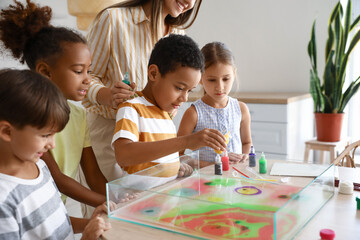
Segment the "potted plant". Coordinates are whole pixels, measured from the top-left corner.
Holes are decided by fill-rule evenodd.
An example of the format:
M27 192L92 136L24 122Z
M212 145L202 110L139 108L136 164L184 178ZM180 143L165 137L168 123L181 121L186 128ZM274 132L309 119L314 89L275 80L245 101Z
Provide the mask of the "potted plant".
M352 80L347 88L344 85L347 64L352 51L360 39L360 31L359 29L350 40L349 34L360 21L360 14L351 24L351 17L352 1L348 0L344 16L343 7L339 1L333 10L330 17L328 27L328 37L325 49L325 66L322 83L318 75L317 62L317 53L315 29L316 19L312 25L311 38L308 45L308 53L311 61L310 80L310 92L314 101L314 109L316 122L317 140L322 141L336 142L340 140L343 115L344 108L352 97L358 90L360 86L360 75L356 80Z

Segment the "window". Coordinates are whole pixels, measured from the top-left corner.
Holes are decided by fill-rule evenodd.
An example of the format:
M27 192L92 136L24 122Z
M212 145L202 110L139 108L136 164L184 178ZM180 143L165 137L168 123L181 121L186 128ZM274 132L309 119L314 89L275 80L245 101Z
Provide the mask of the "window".
M348 134L352 142L360 139L360 91L358 91L349 103L346 114L348 114ZM357 79L360 75L360 41L356 46L352 53L351 53L348 65L347 74L347 81L353 81ZM352 21L354 21L356 17L360 15L360 1L352 1ZM358 24L352 32L352 36L358 31L360 30L360 24Z

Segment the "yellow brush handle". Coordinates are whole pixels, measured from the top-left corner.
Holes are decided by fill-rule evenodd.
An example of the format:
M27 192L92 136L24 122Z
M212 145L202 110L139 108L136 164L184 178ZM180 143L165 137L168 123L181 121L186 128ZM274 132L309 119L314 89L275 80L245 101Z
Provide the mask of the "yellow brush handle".
M276 179L254 179L252 180L265 181L272 181L276 182L278 180Z

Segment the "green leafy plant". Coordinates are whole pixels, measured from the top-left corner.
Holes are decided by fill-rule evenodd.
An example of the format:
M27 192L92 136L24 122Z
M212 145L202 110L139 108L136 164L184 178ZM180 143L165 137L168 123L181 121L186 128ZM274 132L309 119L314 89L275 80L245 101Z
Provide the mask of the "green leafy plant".
M328 27L328 37L325 50L325 67L323 77L323 81L321 84L317 69L317 53L315 29L316 19L314 22L312 27L311 36L308 46L308 52L310 59L312 68L310 71L310 92L314 101L314 111L322 113L343 113L345 107L351 98L358 90L360 86L360 75L354 82L353 80L344 92L344 84L346 72L346 68L350 54L360 39L360 29L353 35L352 39L349 39L349 34L360 21L360 14L351 25L351 22L352 1L348 0L347 6L345 12L345 16L343 16L343 7L339 1L333 10L330 17Z

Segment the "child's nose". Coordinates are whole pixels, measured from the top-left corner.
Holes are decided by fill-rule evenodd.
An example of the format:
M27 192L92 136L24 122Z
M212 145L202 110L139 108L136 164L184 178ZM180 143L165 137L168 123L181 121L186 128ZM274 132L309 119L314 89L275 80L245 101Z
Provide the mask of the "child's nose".
M46 149L51 149L55 148L56 144L55 143L55 138L53 134L52 137L51 135L48 139L48 142L46 147L48 148Z
M89 85L91 80L91 75L88 73L87 73L83 81L83 84Z
M188 92L183 92L180 96L179 100L182 102L187 102L188 98Z
M217 86L217 90L222 90L223 89L223 85L224 85L222 81L220 81L218 82L216 88Z

